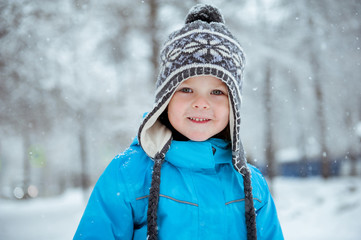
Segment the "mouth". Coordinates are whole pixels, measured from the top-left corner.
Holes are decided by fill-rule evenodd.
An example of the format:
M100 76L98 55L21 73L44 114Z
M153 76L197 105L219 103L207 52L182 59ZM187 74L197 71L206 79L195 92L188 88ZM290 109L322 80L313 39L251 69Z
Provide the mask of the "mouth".
M189 120L196 123L206 123L210 121L211 121L211 119L205 118L192 117L188 117Z

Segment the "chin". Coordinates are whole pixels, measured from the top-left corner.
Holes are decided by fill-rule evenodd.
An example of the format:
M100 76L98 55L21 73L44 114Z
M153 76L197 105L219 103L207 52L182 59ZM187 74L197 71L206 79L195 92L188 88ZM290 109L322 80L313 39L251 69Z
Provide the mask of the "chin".
M211 139L211 136L205 135L201 136L197 135L189 135L191 136L186 136L187 138L193 141L199 141L197 142L208 140L210 137Z

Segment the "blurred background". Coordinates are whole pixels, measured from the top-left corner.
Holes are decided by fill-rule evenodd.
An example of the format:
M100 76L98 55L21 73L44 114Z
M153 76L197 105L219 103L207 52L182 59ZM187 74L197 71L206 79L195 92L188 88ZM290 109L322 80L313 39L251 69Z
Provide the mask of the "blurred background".
M323 204L326 213L333 205L336 217L346 209L361 214L361 82L361 2L357 0L301 0L297 1L277 0L216 0L212 1L140 0L64 0L60 1L42 0L0 0L0 222L3 239L27 239L10 237L20 219L29 219L26 214L14 215L14 211L31 206L38 213L43 205L57 209L60 201L66 209L72 209L70 214L43 213L34 217L44 226L51 219L71 218L68 236L72 236L84 207L88 193L112 158L129 146L136 134L144 112L149 111L153 104L153 95L158 66L159 51L169 33L183 26L187 12L195 3L210 3L220 8L228 27L244 48L247 60L244 83L242 113L242 138L250 162L260 168L266 176L279 208L280 219L289 220L297 218L303 208L296 205L299 211L290 208L296 200L285 194L293 191L295 199L310 197L310 187L319 186L312 193L320 193L303 205L308 213L314 202ZM361 225L347 224L353 232L340 238L319 234L326 239L358 239ZM293 229L308 218L304 217L283 228L291 239L298 239ZM59 233L60 239L67 239ZM327 202L332 198L335 202Z

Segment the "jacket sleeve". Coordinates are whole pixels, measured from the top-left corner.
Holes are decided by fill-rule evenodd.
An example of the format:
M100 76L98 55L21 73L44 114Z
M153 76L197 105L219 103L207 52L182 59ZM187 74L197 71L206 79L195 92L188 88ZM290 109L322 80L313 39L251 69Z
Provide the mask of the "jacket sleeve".
M120 239L125 240L132 239L133 231L133 223L132 210L127 191L126 186L122 178L120 170L120 158L113 160L106 169L99 179L94 188L82 217L79 225L74 237L75 240L82 239L90 239L94 240L107 239Z
M257 236L259 240L282 240L284 239L279 220L277 214L276 208L272 197L269 190L266 182L263 177L264 185L264 191L265 195L264 199L264 205L256 212L257 226Z

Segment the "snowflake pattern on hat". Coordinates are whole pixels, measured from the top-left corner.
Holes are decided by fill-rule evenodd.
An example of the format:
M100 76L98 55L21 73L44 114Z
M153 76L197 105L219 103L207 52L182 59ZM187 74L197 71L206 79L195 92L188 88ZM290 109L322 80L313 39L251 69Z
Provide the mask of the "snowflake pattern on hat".
M208 64L223 68L224 72L227 72L235 78L240 88L242 87L242 76L244 65L244 56L243 51L239 44L222 24L217 23L205 24L201 21L197 21L189 24L184 28L177 32L171 35L170 39L165 44L161 54L161 69L157 83L157 87L161 86L166 81L168 81L173 72L181 68L186 68L187 65Z

